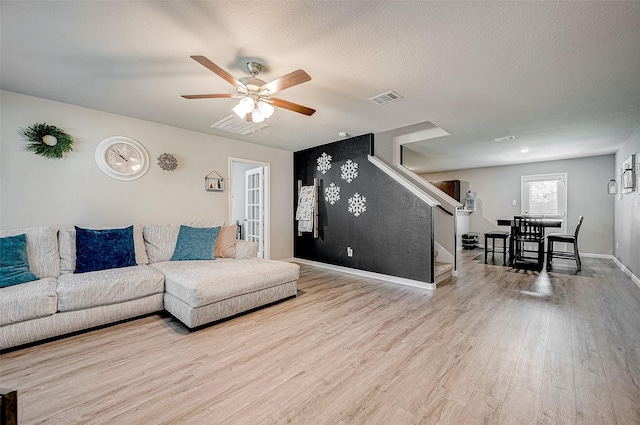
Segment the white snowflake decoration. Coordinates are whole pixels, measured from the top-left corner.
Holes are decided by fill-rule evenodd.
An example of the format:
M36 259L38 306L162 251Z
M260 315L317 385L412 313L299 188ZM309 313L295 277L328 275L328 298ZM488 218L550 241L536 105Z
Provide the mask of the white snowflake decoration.
M317 158L317 170L324 174L331 168L331 162L332 158L331 155L327 155L324 151L321 156Z
M325 189L325 201L329 202L332 206L333 205L340 199L340 187L332 183L327 187Z
M358 164L354 162L350 159L348 159L345 164L341 166L341 178L349 183L354 179L358 177L358 173L357 168L358 168Z
M362 196L356 192L352 197L347 200L349 204L348 211L352 213L357 217L362 213L366 211L366 198Z

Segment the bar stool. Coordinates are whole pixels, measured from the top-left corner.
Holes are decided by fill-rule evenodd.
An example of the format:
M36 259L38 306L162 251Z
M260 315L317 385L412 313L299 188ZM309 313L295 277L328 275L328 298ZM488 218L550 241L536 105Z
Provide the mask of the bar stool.
M488 253L491 252L492 254L492 259L495 259L495 253L497 252L503 254L503 265L507 265L506 261L506 257L508 250L508 244L510 233L505 231L493 231L484 233L485 257L485 265L487 262ZM502 247L496 247L495 243L496 239L502 239ZM492 241L491 248L489 248L488 241L490 238ZM500 251L499 248L503 248Z
M579 215L577 226L573 235L567 234L561 234L553 233L547 236L548 245L547 252L547 270L551 270L553 258L571 259L576 260L577 270L581 272L581 261L578 246L578 236L584 217ZM573 244L573 251L563 251L554 249L554 243L558 243Z

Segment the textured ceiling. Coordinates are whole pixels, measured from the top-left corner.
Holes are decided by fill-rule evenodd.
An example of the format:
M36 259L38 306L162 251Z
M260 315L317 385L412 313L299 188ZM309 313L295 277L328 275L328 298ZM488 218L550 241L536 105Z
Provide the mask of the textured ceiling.
M613 153L640 124L640 2L532 2L220 1L90 1L1 1L0 85L2 89L288 150L297 150L337 140L339 131L351 134L378 133L430 121L451 135L407 145L406 164L417 171L434 171ZM318 110L311 118L278 108L264 130L242 137L209 128L230 114L234 99L184 100L180 94L232 93L232 86L188 57L202 54L237 77L246 76L245 61L256 58L266 66L260 76L266 82L302 67L313 80L278 93L278 97ZM367 99L393 89L405 98L383 106L375 105ZM492 139L513 134L515 141L497 143Z

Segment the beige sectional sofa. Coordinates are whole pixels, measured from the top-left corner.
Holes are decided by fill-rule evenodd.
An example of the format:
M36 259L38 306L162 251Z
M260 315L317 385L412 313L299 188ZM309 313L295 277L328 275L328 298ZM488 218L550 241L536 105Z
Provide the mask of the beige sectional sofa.
M256 258L255 244L239 240L235 242L233 258L217 258L213 260L170 261L178 235L180 224L134 225L135 266L125 267L75 274L75 229L56 230L50 227L35 227L0 231L0 237L25 234L30 268L38 280L0 288L0 350L96 327L165 310L191 329L296 295L299 266L290 263ZM204 227L205 223L191 226Z

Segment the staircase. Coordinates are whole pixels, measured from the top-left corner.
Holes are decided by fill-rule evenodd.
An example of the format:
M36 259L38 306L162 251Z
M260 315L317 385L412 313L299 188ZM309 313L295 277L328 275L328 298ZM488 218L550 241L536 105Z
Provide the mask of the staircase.
M457 232L456 227L458 210L462 205L442 191L415 173L403 166L391 166L375 156L368 156L369 161L392 178L400 183L428 205L433 207L434 214L433 218L434 244L434 255L433 259L434 269L434 288L441 282L452 276L457 276L456 258L457 252ZM437 257L440 249L442 250L439 261Z
M434 260L435 268L434 275L435 275L434 279L434 283L436 286L440 283L452 276L453 264L444 262L440 262L436 259L439 254L439 250L434 250Z

